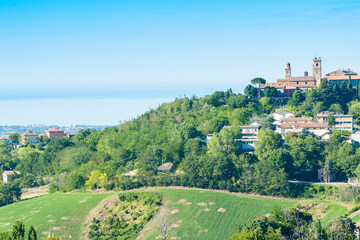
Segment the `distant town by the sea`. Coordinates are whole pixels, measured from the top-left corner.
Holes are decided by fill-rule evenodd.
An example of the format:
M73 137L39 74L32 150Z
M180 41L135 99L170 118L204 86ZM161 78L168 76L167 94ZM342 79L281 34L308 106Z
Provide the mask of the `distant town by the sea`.
M105 126L83 125L78 125L62 126L52 125L32 124L29 124L25 125L14 125L10 126L4 125L0 126L0 137L5 137L13 133L24 133L30 131L40 134L44 134L46 130L50 129L51 128L58 128L66 132L71 133L76 133L80 131L80 130L89 129L102 130L111 126Z

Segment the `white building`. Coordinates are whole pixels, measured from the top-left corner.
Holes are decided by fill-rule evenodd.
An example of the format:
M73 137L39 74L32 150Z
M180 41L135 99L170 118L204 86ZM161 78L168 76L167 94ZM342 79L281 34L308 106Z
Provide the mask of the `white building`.
M8 171L4 171L3 174L3 181L4 183L8 183L10 180L10 176L16 174L16 178L17 177L21 175L19 171L15 171L12 170Z
M354 146L359 146L360 144L360 132L354 132L356 133L352 133L350 138L346 141L349 143L353 145Z

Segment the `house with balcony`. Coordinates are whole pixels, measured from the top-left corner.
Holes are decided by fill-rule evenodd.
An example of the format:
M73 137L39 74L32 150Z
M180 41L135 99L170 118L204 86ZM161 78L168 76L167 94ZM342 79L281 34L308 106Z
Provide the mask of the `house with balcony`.
M238 142L240 142L241 150L245 152L253 152L255 148L255 142L259 141L258 140L258 136L260 128L260 125L256 122L255 121L245 126L240 126L240 128L242 131L242 137L241 139L237 139Z
M338 114L333 112L325 111L316 115L316 120L319 122L326 122L329 115L332 115L334 118L334 124L332 127L332 129L338 130L342 130L353 131L353 115Z

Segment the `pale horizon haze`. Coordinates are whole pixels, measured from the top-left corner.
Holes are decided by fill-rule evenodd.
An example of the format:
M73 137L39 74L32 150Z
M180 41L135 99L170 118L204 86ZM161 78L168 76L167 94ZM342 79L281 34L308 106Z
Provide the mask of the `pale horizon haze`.
M98 123L119 122L157 105L164 99L169 100L186 95L202 96L216 90L224 90L231 88L236 92L241 92L253 77L262 77L271 83L284 76L285 62L291 62L293 76L302 76L305 70L311 74L312 58L321 57L323 61L323 74L339 69L348 68L360 73L359 49L360 1L235 1L193 1L185 0L181 1L147 0L122 1L108 0L103 1L33 0L24 1L0 0L0 111L3 117L0 124L10 124L23 115L18 114L26 103L16 105L16 99L93 99L101 98L132 99L159 99L156 103L143 100L141 105L121 107L117 116L94 107L83 117ZM46 123L68 122L77 123L75 119L67 119L53 111L53 119L48 119ZM63 103L58 102L48 108L40 110L42 106L31 105L36 113L47 112ZM70 118L79 106L74 105L73 109L67 109ZM32 116L33 121L41 121L41 113L38 119ZM103 113L103 119L99 118L98 110ZM128 107L136 112L129 115Z

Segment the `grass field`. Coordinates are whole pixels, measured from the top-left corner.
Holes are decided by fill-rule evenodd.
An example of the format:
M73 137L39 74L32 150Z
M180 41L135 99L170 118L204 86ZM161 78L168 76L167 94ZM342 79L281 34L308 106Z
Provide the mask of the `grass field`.
M100 203L104 199L110 195L108 194L66 194L57 193L49 195L43 196L19 202L18 203L6 206L0 208L0 231L10 230L14 221L20 219L25 223L27 230L32 225L34 226L39 236L42 238L50 234L54 234L63 238L61 239L80 239L84 235L82 232L85 224L85 220L91 209Z
M171 221L176 225L175 229L171 231L171 236L183 239L229 239L232 234L235 233L239 226L256 216L263 215L270 212L275 205L285 208L296 206L299 202L298 200L282 199L239 195L202 190L178 189L162 189L148 190L162 193L164 199L165 207L171 211ZM0 231L10 230L12 224L15 220L20 219L26 224L27 228L33 224L39 236L43 237L50 233L60 236L64 239L82 239L85 235L84 231L85 221L91 209L95 208L100 202L115 194L88 194L76 193L68 194L56 193L19 202L15 204L6 206L0 208ZM142 232L139 239L154 239L161 234L157 222L162 217L160 213L156 218L150 221ZM324 203L328 205L327 212L323 219L324 223L343 214L347 208L333 203ZM311 202L311 200L306 200L306 202Z
M232 234L236 232L240 225L257 216L260 216L270 212L273 207L277 205L284 209L295 206L299 203L299 201L286 199L280 199L239 195L217 192L193 190L165 189L158 189L164 196L166 202L166 206L171 212L176 213L171 215L172 221L179 226L171 231L171 237L177 237L183 239L229 239ZM142 231L141 239L154 239L160 235L159 224L157 223L159 219L155 219ZM328 211L332 216L325 215L326 221L331 218L335 218L346 212L347 208L334 204L329 204Z
M348 209L347 207L337 204L329 204L327 209L326 214L321 220L322 223L327 223L331 221L333 221L340 216L345 214Z

